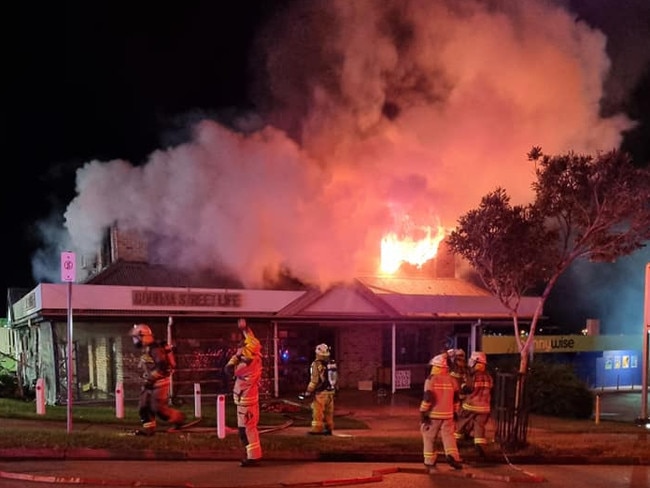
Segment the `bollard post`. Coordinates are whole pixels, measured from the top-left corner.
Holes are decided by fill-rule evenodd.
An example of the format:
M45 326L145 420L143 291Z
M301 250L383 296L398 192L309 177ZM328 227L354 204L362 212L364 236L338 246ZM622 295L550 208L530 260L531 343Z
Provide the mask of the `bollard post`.
M226 408L225 402L225 398L226 398L224 394L218 394L217 397L217 433L219 439L225 439L225 417L226 413L225 406Z
M595 423L598 424L600 423L600 395L596 395L595 415Z
M201 406L201 390L200 383L194 383L194 414L195 418L200 418L202 417Z
M37 415L45 415L46 411L45 406L45 384L43 378L38 378L36 384L36 399Z
M124 417L124 398L123 383L121 382L117 382L115 390L115 400L116 418L123 419Z

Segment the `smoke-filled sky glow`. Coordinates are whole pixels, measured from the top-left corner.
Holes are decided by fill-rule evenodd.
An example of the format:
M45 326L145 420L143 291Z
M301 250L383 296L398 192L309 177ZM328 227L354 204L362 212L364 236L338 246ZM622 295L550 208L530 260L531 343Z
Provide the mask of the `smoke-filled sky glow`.
M228 107L228 118L215 106L198 106L174 115L188 123L168 129L160 146L138 161L118 154L106 159L97 153L77 162L74 195L52 219L41 219L38 227L43 241L32 260L35 281L58 281L58 254L62 249L90 255L96 251L108 225L137 230L152 238L154 260L189 269L221 269L238 277L247 287L259 286L264 275L284 268L303 281L323 286L378 272L382 238L391 233L405 239L419 237L411 229L453 227L460 215L477 206L482 196L498 186L505 187L517 204L529 200L533 169L525 156L532 146L541 146L546 154L572 151L590 153L617 148L636 123L625 110L623 89L642 75L627 69L624 82L615 83L607 34L572 10L578 2L538 0L517 1L441 0L319 0L308 2L277 2L288 7L265 17L253 34L252 49L242 55L252 67L246 79L251 103L245 108ZM617 86L617 101L605 116L602 110L606 86ZM196 56L205 46L185 46ZM640 66L648 65L650 54L643 52ZM200 72L186 74L200 78Z
M152 153L144 166L135 167L124 161L91 161L77 172L77 195L64 214L73 249L83 254L96 251L107 225L132 228L160 237L155 258L187 268L226 266L248 286L258 286L265 270L285 267L304 281L325 285L377 270L381 239L386 233L402 231L400 224L406 216L418 226L453 226L457 218L497 185L503 185L520 202L529 196L532 168L524 156L534 144L549 152L610 150L621 143L621 131L632 126L622 113L606 119L599 115L599 101L609 65L604 35L560 8L532 0L490 9L485 2L346 1L302 3L300 16L305 24L297 29L290 14L264 34L277 42L262 47L268 70L270 107L262 120L273 121L244 135L238 127L228 128L208 119L195 125L191 141ZM387 104L394 108L390 117L386 115Z

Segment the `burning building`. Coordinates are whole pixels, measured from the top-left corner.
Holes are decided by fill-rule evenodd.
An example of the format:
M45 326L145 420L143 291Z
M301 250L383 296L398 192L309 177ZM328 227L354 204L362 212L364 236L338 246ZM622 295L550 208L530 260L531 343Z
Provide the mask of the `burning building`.
M263 342L266 365L265 391L274 396L295 393L303 388L315 344L329 343L339 364L341 388L421 388L426 364L434 354L453 346L473 351L479 344L482 325L511 325L509 313L488 291L455 276L454 257L444 252L419 269L412 266L394 275L361 276L323 289L292 283L292 287L257 289L240 287L230 279L207 274L188 274L172 268L147 263L146 243L134 232L121 233L113 227L95 261L85 260L92 271L82 284L40 284L12 305L11 326L17 334L18 355L23 358L21 372L25 385L44 377L49 403L63 402L67 397L67 358L68 292L74 321L73 356L75 398L110 398L119 383L129 397L137 394L139 381L135 364L137 354L127 337L133 322L148 322L158 338L165 338L177 348L179 366L174 376L174 396L191 396L197 382L207 396L225 391L228 384L221 371L239 339L234 325L238 317L245 317ZM525 299L521 317L524 321L533 315L536 299Z

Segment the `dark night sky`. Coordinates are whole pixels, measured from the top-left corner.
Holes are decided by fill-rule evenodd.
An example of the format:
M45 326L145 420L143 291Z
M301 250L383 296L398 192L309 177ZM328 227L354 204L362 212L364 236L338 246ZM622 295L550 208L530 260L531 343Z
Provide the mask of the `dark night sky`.
M10 87L5 93L2 139L5 154L2 217L6 261L0 289L34 287L31 258L41 244L35 228L38 221L61 215L75 195L75 172L90 160L107 161L118 158L140 165L152 151L182 141L187 121L209 116L223 121L239 111L257 109L252 89L255 61L253 39L267 20L294 2L263 0L234 2L190 1L178 2L21 2L16 6L3 5L5 21L13 25L13 37L8 54L13 66L4 72ZM620 76L607 81L608 97L603 102L604 110L623 111L641 124L627 135L622 145L639 161L650 161L650 45L647 33L650 17L647 0L584 0L562 2L581 12L581 17L610 36L608 48ZM561 301L589 285L575 275L564 278L550 302L558 319L581 323L586 316L602 312L597 294L589 293L589 300L569 313L561 312ZM619 284L621 274L629 276L630 260L625 260L619 270L615 265L590 271L602 279Z
M161 145L167 131L174 130L188 113L210 113L250 105L247 79L251 42L260 22L285 2L248 1L241 2L190 1L186 2L76 2L40 2L38 7L22 3L13 14L19 27L14 43L16 67L11 71L11 91L5 92L4 145L8 150L5 168L14 174L6 176L2 220L11 235L4 246L11 261L2 277L2 287L32 287L31 256L40 245L33 223L52 214L62 214L74 194L75 170L88 160L122 158L138 163Z

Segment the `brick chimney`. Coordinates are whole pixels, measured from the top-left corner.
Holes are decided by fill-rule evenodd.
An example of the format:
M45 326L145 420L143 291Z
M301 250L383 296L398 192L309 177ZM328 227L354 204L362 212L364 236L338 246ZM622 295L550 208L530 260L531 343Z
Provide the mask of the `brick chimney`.
M138 230L124 229L120 229L116 226L113 226L110 231L111 260L114 262L118 260L122 260L132 262L148 262L147 241Z

